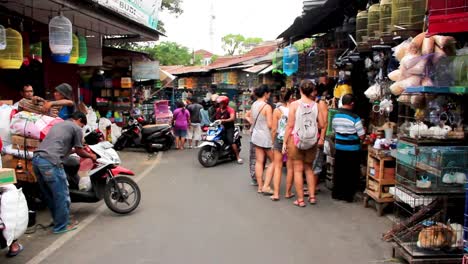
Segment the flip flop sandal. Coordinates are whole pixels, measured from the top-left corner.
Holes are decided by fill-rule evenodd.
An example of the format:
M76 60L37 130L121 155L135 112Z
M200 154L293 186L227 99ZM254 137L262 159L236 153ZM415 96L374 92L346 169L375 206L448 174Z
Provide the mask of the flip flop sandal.
M268 195L273 195L274 194L273 190L269 189L265 191L262 190L262 193L267 196Z
M296 200L292 203L296 206L301 207L306 207L306 202L305 204L304 200Z
M277 197L270 196L270 198L272 201L276 201L275 202L280 200L280 198L275 198Z
M10 252L9 250L6 256L9 257L14 257L21 253L24 249L24 246L21 244L19 244L19 248L18 250L14 252L10 250Z
M53 231L54 234L61 234L72 231L78 228L77 227L77 226L72 225L68 225L64 230L58 231Z
M315 197L309 197L309 199L308 200L311 205L313 205L317 204L317 201Z
M295 195L294 193L289 196L285 196L284 198L286 199L290 199L296 196Z

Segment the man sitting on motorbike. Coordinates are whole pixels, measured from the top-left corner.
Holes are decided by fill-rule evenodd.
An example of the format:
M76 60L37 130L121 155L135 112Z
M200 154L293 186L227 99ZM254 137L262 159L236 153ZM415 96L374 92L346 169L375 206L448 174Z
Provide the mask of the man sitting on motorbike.
M224 135L224 140L227 145L231 145L235 155L238 163L242 165L243 161L239 155L239 149L237 145L234 141L234 130L235 130L234 126L236 115L235 110L228 106L229 102L229 98L226 96L219 96L217 99L217 103L219 104L219 108L216 111L215 120L220 120L223 125L225 130Z

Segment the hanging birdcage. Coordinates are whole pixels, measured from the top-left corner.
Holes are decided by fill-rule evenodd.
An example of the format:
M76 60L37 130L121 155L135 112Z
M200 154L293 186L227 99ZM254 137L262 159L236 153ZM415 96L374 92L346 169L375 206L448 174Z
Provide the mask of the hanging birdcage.
M71 52L73 47L72 23L66 18L62 14L51 19L49 23L49 46L52 53L52 58L56 61L65 63L69 61Z
M392 14L392 0L381 0L380 5L380 15L379 30L382 36L387 36L391 34L392 28L391 20Z
M368 21L368 12L366 11L362 11L357 14L356 27L356 41L359 43L363 43L367 42L368 38L368 31L367 27Z
M367 26L368 32L368 36L369 40L374 40L380 38L380 30L379 32L380 24L380 6L379 4L375 4L371 6L370 7L368 11L368 22Z
M283 60L282 56L282 52L279 51L281 50L276 50L272 60L273 69L272 72L273 73L283 74L283 67L282 60Z
M0 27L0 50L4 50L6 47L6 34L5 29L1 24Z
M283 53L283 72L288 76L290 76L298 71L298 67L299 61L297 49L294 46L290 45L288 47L284 48Z
M76 34L73 34L72 37L72 41L73 45L68 62L68 63L72 64L76 64L78 62L79 54L79 40Z
M423 26L426 7L426 0L392 0L392 16L391 23L393 27L391 31L406 30L422 30Z
M17 31L8 27L5 31L6 46L4 50L0 50L0 69L19 69L23 62L23 45L22 38L21 34Z
M79 57L77 63L80 64L85 64L87 60L87 42L85 36L81 35L78 36L79 40Z

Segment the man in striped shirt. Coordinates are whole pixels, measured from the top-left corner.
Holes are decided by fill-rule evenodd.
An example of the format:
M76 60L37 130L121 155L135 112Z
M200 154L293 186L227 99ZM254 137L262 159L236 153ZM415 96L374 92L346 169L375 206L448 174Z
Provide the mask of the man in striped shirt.
M355 193L357 189L360 177L360 140L364 138L365 132L360 117L352 112L356 100L352 94L347 94L342 97L342 103L343 107L338 110L332 121L332 126L335 133L335 146L336 150L335 157L335 165L334 186L332 192L332 198L349 202L353 202Z

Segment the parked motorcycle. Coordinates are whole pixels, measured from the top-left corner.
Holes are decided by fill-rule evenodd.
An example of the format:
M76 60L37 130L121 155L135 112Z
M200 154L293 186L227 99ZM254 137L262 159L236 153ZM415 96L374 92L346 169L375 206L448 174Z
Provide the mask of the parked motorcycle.
M71 202L76 203L96 203L103 199L110 210L119 214L128 214L137 208L141 199L141 192L136 182L126 176L134 176L135 174L130 170L119 166L120 162L120 157L113 148L112 144L106 141L95 142L96 139L103 138L102 133L94 131L85 137L85 141L94 144L85 146L86 151L96 154L98 158L92 165L92 167L85 177L89 177L90 181L90 186L89 190L80 190L80 177L78 174L80 168L80 161L74 157L70 157L64 161L64 168L68 179ZM90 162L83 159L81 159L81 162Z
M206 138L204 142L200 144L199 148L198 159L201 165L205 167L212 167L216 165L221 161L229 160L233 161L236 160L236 156L233 150L231 145L227 145L223 140L224 132L225 128L221 125L221 121L217 120L210 125L207 131ZM236 125L234 135L234 143L238 145L239 153L241 150L241 140L240 129Z
M162 151L169 150L174 143L175 138L172 133L172 127L169 125L144 125L144 119L140 117L136 119L131 119L128 126L123 129L122 134L117 140L114 146L115 150L121 150L128 147L145 148L147 152L151 153L162 150Z

